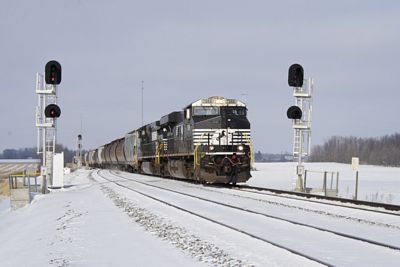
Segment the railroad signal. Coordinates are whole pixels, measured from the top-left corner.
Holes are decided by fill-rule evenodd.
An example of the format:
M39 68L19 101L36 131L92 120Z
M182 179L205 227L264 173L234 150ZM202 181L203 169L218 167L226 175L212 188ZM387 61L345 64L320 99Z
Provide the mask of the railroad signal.
M45 80L47 84L60 84L61 80L61 76L62 70L60 63L54 60L52 60L47 63L45 67Z
M287 111L287 117L290 119L295 119L295 120L303 118L302 117L302 110L297 106L291 106Z
M306 80L306 84L304 86L304 68L299 64L294 64L289 67L288 74L288 83L290 87L293 87L293 95L296 101L295 105L290 107L287 111L287 118L292 119L293 135L293 157L298 160L298 163L296 171L298 178L296 182L296 191L304 192L305 188L305 182L303 186L304 167L302 163L303 157L310 155L311 133L311 120L313 82L311 78Z
M49 104L45 109L45 116L48 118L56 118L60 117L61 113L61 109L55 104Z
M288 78L288 80L289 86L294 87L301 87L303 86L304 72L303 67L299 64L294 64L289 67Z

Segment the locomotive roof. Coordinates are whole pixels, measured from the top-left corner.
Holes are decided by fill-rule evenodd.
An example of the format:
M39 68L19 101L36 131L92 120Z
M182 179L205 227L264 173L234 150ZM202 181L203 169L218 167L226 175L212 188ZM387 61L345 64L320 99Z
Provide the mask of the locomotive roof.
M194 102L190 105L187 107L194 106L235 106L246 107L245 103L239 100L235 99L229 99L224 97L218 96L213 96L206 99L201 99Z

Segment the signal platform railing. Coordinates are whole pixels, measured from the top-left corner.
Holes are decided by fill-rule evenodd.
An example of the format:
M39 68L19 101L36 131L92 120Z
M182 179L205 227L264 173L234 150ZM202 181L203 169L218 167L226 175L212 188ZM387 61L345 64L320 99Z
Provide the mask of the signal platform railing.
M33 172L29 173L25 171L24 172L10 175L8 178L10 193L10 205L12 210L17 209L30 203L34 196L40 192L40 185L38 185L37 177L41 174L37 172Z
M334 196L334 197L338 196L339 180L339 172L320 171L310 170L305 170L304 175L304 188L306 193L322 194L326 196ZM322 183L321 187L318 186L321 182L322 179Z

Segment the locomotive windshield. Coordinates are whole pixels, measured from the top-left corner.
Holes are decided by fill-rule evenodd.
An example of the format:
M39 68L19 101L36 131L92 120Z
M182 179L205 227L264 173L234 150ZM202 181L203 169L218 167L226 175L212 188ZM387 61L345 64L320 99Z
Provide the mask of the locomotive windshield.
M208 116L219 115L219 107L193 107L193 115L196 116Z
M246 116L246 108L240 107L225 107L223 110L223 114L228 115L245 116Z

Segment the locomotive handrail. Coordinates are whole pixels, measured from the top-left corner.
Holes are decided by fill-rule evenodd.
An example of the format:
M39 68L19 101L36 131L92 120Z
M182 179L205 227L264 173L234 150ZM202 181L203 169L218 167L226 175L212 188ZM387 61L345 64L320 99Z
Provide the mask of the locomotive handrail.
M203 139L203 137L205 133L203 133L200 137L200 144L196 144L195 146L194 153L194 171L196 171L196 166L200 166L200 165L197 161L197 153L199 145L202 143Z
M135 167L138 167L139 163L138 158L138 148L136 144L134 147L134 149L133 162Z
M250 138L249 138L247 133L242 134L244 135L245 139L247 139L250 147L250 156L249 154L250 160L250 165L252 169L254 165L254 151L252 142Z
M196 146L195 144L194 155L194 168L196 171L196 166L197 166L201 165L197 163L197 153L199 145L198 143Z
M163 143L161 143L161 144L157 146L155 157L155 161L156 165L159 165L160 163L160 156L161 150L163 146Z

